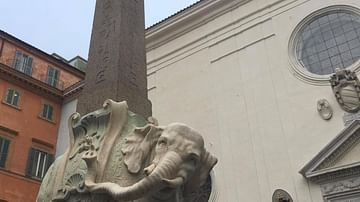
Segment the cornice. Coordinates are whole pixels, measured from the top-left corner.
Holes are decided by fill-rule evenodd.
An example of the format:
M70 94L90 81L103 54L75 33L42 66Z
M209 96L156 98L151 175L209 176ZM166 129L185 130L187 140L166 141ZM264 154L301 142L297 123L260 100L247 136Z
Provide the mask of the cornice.
M353 164L339 167L335 168L325 169L321 171L315 172L308 176L306 177L309 179L319 184L323 184L327 182L335 181L347 178L349 177L358 176L360 175L360 163L355 163L357 164Z
M26 89L30 90L36 93L44 95L48 98L58 103L61 103L63 99L63 91L62 91L43 82L16 70L15 69L0 63L0 78L1 78L9 82L15 83Z
M18 47L20 47L30 53L44 60L57 67L59 67L66 71L67 71L80 78L83 79L85 78L85 73L79 70L67 63L61 60L56 58L49 54L15 37L1 30L0 31L0 38L4 39L6 41L14 44Z
M308 163L299 171L306 178L312 180L316 182L321 182L354 175L360 174L360 162L342 166L334 166L338 160L342 158L354 145L360 143L360 120L355 120L335 137L331 142L327 145Z
M207 23L217 17L253 0L202 0L190 7L153 26L146 30L146 37L147 51L151 50L160 46L175 38L176 38Z
M77 98L78 98L79 94L81 93L83 89L85 84L84 80L82 80L78 82L71 86L66 89L65 88L64 95L64 103L67 103Z

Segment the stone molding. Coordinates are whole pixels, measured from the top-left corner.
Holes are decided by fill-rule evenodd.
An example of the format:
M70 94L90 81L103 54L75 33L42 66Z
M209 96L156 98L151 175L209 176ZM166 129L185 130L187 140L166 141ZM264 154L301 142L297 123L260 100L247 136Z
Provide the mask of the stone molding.
M324 200L328 202L351 201L358 199L360 199L360 178L359 176L348 179L340 180L335 182L331 182L320 186L323 196Z
M43 82L32 77L22 73L10 67L3 64L0 64L0 78L5 79L3 80L9 81L35 93L45 96L46 98L56 102L57 103L62 103L63 97L63 93L62 91Z
M332 183L331 183L321 186L322 193L325 195L329 195L334 194L340 192L349 191L355 189L360 189L360 179L358 176L357 178L342 180Z
M310 84L317 85L330 85L329 80L331 74L327 75L320 75L314 74L308 71L301 65L296 56L295 50L297 45L296 41L298 37L299 33L304 27L306 25L311 21L321 15L328 12L340 10L347 11L355 14L360 15L360 9L359 9L352 5L348 5L342 4L344 5L330 5L321 9L315 11L308 15L299 22L289 38L288 49L288 54L290 63L289 67L294 76L303 81ZM357 72L356 73L360 72L360 60L350 66L349 70Z
M344 156L352 147L360 142L360 120L355 120L335 137L331 142L327 145L307 164L299 172L306 178L318 183L322 183L339 179L360 174L360 162L342 166L335 166L336 162Z
M195 29L207 23L215 18L236 8L253 0L228 1L220 0L203 0L190 7L147 29L146 31L147 51L158 47L172 40L177 37ZM211 17L203 18L202 16L210 14ZM168 33L171 32L171 34Z

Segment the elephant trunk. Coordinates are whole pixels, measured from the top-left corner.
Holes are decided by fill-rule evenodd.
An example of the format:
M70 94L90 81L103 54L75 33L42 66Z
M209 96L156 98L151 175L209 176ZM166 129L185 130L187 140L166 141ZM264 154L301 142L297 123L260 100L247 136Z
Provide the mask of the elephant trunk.
M132 185L127 187L122 187L117 184L113 183L91 183L85 182L87 187L90 192L95 193L106 193L110 195L114 200L128 201L137 199L160 190L168 186L172 187L171 186L171 181L176 181L176 183L180 183L178 178L171 180L170 178L176 177L179 166L181 162L181 157L177 153L173 152L168 152L162 159L149 175Z

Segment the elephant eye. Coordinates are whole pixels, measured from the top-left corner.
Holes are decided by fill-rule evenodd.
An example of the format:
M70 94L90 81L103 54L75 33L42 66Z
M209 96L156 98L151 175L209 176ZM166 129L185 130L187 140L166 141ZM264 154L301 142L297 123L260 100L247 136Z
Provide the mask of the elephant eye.
M194 154L190 154L189 159L189 160L192 164L196 166L199 160L199 158Z
M167 143L166 139L159 139L158 144L160 146L165 146Z

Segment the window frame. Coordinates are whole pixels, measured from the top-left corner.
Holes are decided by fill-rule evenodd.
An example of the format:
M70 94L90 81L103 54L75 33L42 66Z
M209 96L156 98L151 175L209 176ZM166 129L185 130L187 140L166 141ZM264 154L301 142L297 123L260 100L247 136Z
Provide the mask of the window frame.
M51 86L56 88L60 86L59 85L60 81L59 82L60 76L60 72L62 72L58 69L51 66L48 66L46 77L46 83ZM54 72L51 75L53 75L50 79L50 73L52 71Z
M5 97L4 98L4 102L5 102L10 105L17 107L19 107L21 94L17 89L10 87L8 87L6 91ZM12 91L13 91L13 94L11 98L11 100L9 103L9 92ZM16 96L15 97L16 92L18 94L17 98L16 103L14 103L14 99Z
M6 169L8 167L8 163L10 150L11 142L12 142L11 139L6 137L2 135L0 135L0 169ZM3 155L2 151L3 149L2 147L5 141L7 141L7 147L6 145L7 149L5 150L7 150L5 154L6 154L4 158L2 155ZM1 161L3 160L4 162Z
M2 103L13 108L18 109L16 110L21 110L21 105L22 101L23 91L16 87L11 85L8 85L5 89L4 96L2 100ZM8 100L8 96L9 90L13 90L19 94L18 100L17 101L17 105L15 105L12 103L7 102Z
M45 176L51 165L54 161L54 154L53 154L48 151L46 151L35 146L31 146L28 153L27 164L25 174L28 177L35 179L42 180ZM35 165L35 173L33 169Z
M16 50L15 55L13 66L14 68L15 69L27 75L32 76L33 71L33 67L32 69L34 59L32 56L20 50Z
M10 141L9 144L6 158L5 167L0 167L1 170L6 170L10 167L11 163L12 156L13 152L13 145L16 144L16 138L15 138L18 134L18 132L8 128L1 125L0 126L0 138L6 139L6 140Z
M52 123L55 123L56 119L55 121L56 114L55 105L52 103L48 101L43 100L41 104L40 112L39 113L39 117L44 120L48 121ZM45 106L50 106L52 109L52 113L51 120L48 116L47 118L48 115L48 111L47 113L47 116L43 116L44 114Z

